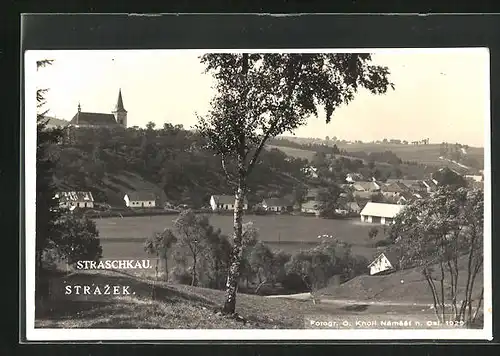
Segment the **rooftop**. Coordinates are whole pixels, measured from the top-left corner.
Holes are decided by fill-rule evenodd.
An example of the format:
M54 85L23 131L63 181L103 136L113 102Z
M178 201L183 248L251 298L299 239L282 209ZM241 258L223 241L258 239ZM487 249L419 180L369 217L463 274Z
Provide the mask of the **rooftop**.
M361 212L360 214L366 216L372 216L389 218L393 218L405 207L402 205L394 204L380 203L368 202Z

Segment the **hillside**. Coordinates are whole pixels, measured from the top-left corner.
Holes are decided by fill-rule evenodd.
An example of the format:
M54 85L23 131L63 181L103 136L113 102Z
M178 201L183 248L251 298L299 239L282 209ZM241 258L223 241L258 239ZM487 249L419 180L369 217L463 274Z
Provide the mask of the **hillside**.
M105 285L128 285L137 294L125 297L111 297L97 301L72 301L64 296L59 296L55 293L47 303L36 307L35 326L42 328L132 328L188 329L192 328L219 329L259 328L272 329L304 329L306 318L317 315L323 317L330 315L334 317L343 316L347 319L366 315L372 317L377 314L387 320L411 313L413 316L422 315L425 319L431 313L426 309L422 310L422 306L391 306L375 305L366 307L359 311L354 311L350 308L326 304L314 304L309 301L288 300L278 298L274 299L252 295L238 294L236 311L239 315L237 319L220 315L219 310L225 299L225 292L216 290L180 285L166 284L162 282L141 279L127 274L112 272L87 273L54 276L53 280L65 281L69 283ZM153 284L155 288L155 298L152 297Z
M166 124L163 129L140 129L136 128L124 129L82 129L67 128L63 143L53 148L53 154L59 158L55 173L54 182L59 189L90 190L97 201L119 207L124 205L123 197L128 191L145 190L155 192L160 205L167 201L174 204L187 204L197 209L207 205L212 194L233 194L223 171L219 157L204 148L204 141L193 132ZM292 193L295 188L303 184L303 175L300 170L305 163L299 159L289 160L280 150L265 150L249 181L249 185L253 194L249 198L250 202L258 201L269 194L283 195ZM232 169L232 164L228 161L228 171Z
M387 275L376 276L364 275L358 276L339 286L328 287L319 291L318 294L327 297L355 299L361 301L385 301L389 300L393 301L417 303L432 303L432 295L429 289L427 282L421 272L421 268L414 268L395 272ZM463 291L465 287L467 273L466 270L466 258L460 258L459 264L459 295L463 295ZM482 273L477 275L472 295L479 296L483 285ZM441 278L438 275L439 267L435 266L435 280ZM445 278L449 279L448 271ZM445 285L446 290L451 286Z
M378 152L391 151L404 161L409 161L416 162L423 165L438 166L444 166L455 169L461 169L460 165L453 163L442 158L441 145L439 144L416 145L408 144L382 143L348 143L344 141L338 141L334 144L338 149L350 152ZM292 156L310 159L316 151L315 146L319 147L325 145L333 147L334 143L331 141L293 137L283 137L272 141L273 146ZM465 158L475 160L481 169L482 168L484 157L484 148L480 147L467 147Z

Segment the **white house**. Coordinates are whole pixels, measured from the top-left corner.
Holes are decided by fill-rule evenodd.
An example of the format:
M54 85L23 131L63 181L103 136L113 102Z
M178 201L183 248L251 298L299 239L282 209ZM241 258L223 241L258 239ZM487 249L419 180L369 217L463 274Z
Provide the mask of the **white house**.
M381 203L368 202L363 209L360 214L362 222L375 223L383 224L387 225L388 224L393 223L395 216L404 209L404 205L393 204Z
M293 203L285 199L279 198L268 198L263 200L261 204L264 209L268 211L275 212L284 212L289 211L293 209Z
M382 253L373 260L368 266L369 270L369 274L372 275L385 274L390 273L398 269L398 261L397 254L392 251L387 251Z
M126 206L132 208L152 208L156 207L156 196L153 192L147 191L132 191L125 194L124 199Z
M345 181L349 183L355 183L353 182L363 181L364 179L362 175L358 173L348 173L346 176Z
M479 175L465 175L465 178L469 180L471 180L477 182L482 182L483 180L483 176Z
M234 210L235 197L234 196L222 195L212 195L210 199L210 205L213 211L229 211ZM243 210L247 210L248 208L248 201L245 199L244 201Z
M67 208L72 210L76 208L94 208L94 199L91 192L79 191L65 191L56 193L55 198L59 198L59 204L60 208Z
M302 202L301 211L302 213L319 215L320 212L319 207L319 202L316 200L308 200L303 203Z

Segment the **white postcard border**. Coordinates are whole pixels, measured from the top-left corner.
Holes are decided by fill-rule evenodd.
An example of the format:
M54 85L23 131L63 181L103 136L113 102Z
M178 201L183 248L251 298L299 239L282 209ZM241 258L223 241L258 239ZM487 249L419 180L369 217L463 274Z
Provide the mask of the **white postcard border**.
M83 340L87 341L100 340L124 341L129 340L174 340L178 341L213 340L375 340L424 340L433 339L456 340L492 340L492 280L491 267L492 263L491 248L491 135L490 123L490 94L486 99L487 114L485 118L484 141L484 236L484 324L483 329L425 329L372 330L362 329L345 330L331 329L279 329L275 330L263 329L250 330L242 329L161 329L59 329L35 328L35 286L36 176L36 126L33 119L37 113L36 100L26 100L25 105L24 137L25 161L24 168L25 176L25 236L19 237L25 239L26 277L25 281L26 339L30 341L70 341ZM454 53L461 54L468 51L484 51L487 53L486 72L490 79L490 58L488 48L470 47L468 48L371 48L349 49L280 49L276 50L266 49L192 49L120 50L126 52L175 51L202 53L239 53L244 52L275 53L390 53ZM55 52L73 52L76 50L31 50L24 53L25 77L25 98L35 98L37 88L36 79L36 60L48 58ZM97 54L101 52L108 52L112 50L91 50ZM486 92L490 93L490 84L488 79Z

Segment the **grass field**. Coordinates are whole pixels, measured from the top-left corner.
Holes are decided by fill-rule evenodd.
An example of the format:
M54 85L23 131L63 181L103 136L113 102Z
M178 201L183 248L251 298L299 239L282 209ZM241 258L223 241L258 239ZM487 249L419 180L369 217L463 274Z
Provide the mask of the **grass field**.
M440 144L417 145L379 144L375 144L365 143L363 144L337 144L339 149L344 149L348 152L362 151L367 152L376 152L391 151L404 161L414 161L426 165L430 165L447 166L451 168L458 168L457 165L440 159ZM269 146L267 147L280 149L286 154L295 157L310 159L314 156L315 152L313 151L281 146ZM472 147L468 151L468 155L482 162L484 158L484 148Z
M432 295L426 280L421 271L423 268L413 268L386 275L374 276L364 275L356 277L339 286L331 286L320 291L319 294L336 298L351 298L354 296L359 300L393 300L410 302L415 303L432 303ZM459 295L463 295L465 288L467 276L467 259L465 255L459 261L459 276L458 291ZM476 278L473 290L473 296L478 298L483 287L483 277L481 272ZM441 279L438 266L434 267L434 279L437 281ZM451 286L445 282L445 288L447 295ZM448 271L445 277L445 281L449 281Z
M347 242L353 245L352 252L370 259L377 250L372 246L376 241L384 238L382 230L373 241L368 238L368 231L372 226L360 222L356 219L350 220L334 220L300 216L275 215L260 216L256 215L244 216L244 222L252 221L254 225L259 231L259 239L275 249L281 249L287 252L291 253L300 249L312 247L321 241L317 236L326 234L335 236L339 240ZM147 256L143 249L143 243L144 239L156 232L160 232L167 228L172 228L175 216L144 216L142 217L108 218L95 220L103 248L103 258L131 257L139 258ZM227 235L232 235L233 216L228 215L210 215L210 223Z
M188 329L192 328L223 329L301 329L305 327L306 320L312 317L319 320L326 317L353 319L357 318L373 320L375 316L384 320L398 320L403 317L421 321L434 320L432 312L429 308L421 305L396 306L392 305L373 305L352 303L348 305L314 304L309 301L302 301L277 298L273 299L242 294L238 295L236 311L243 320L226 317L215 313L223 303L225 295L223 291L194 287L168 284L161 282L154 282L155 292L153 297L153 282L124 274L110 272L102 273L83 273L57 277L70 284L128 285L135 294L127 297L105 297L101 300L76 301L67 299L67 296L54 294L52 299L36 306L35 328L133 328Z

